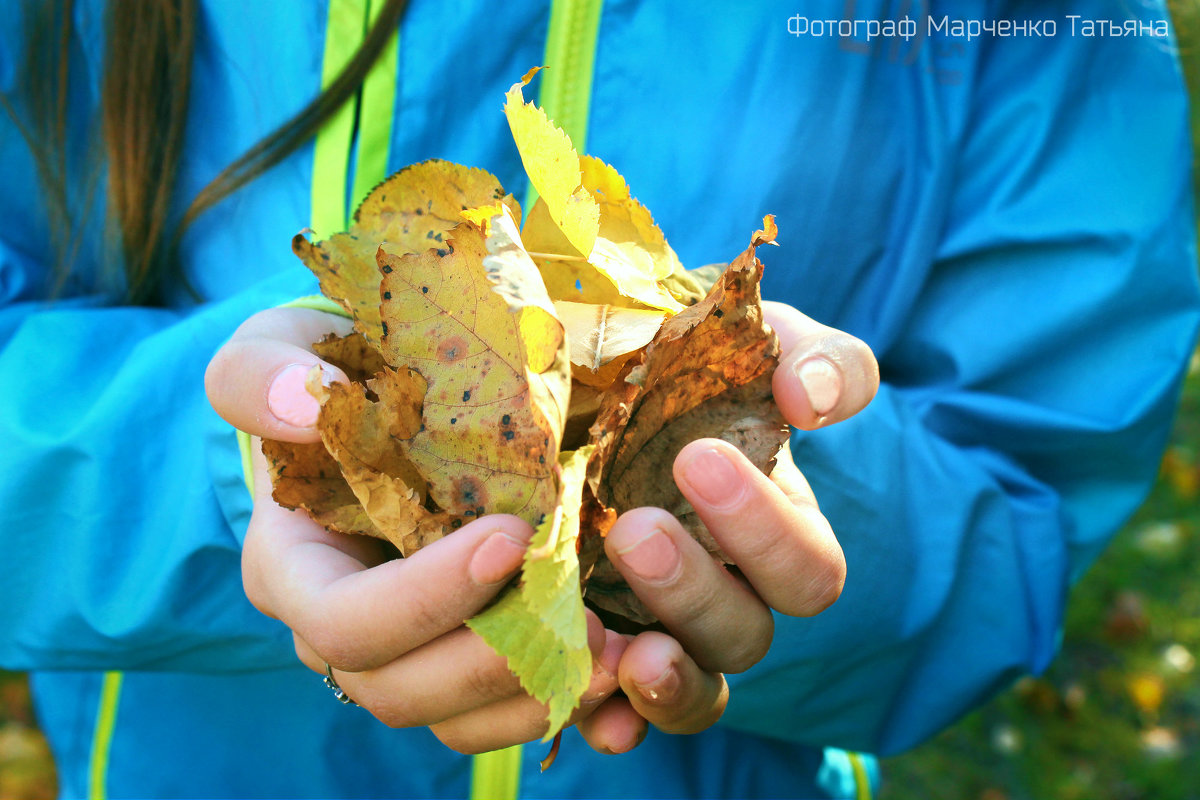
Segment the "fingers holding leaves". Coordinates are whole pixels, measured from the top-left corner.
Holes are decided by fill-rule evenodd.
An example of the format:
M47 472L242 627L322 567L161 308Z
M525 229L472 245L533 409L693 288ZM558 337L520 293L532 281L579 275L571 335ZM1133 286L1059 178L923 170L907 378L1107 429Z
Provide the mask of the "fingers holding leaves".
M477 753L545 737L549 727L547 705L520 691L518 679L510 671L508 675L517 687L517 691L503 699L479 705L465 712L433 724L430 729L443 743L460 752ZM619 688L617 673L626 640L618 634L604 629L598 618L589 613L589 647L593 660L590 681L565 725L585 725L592 716L611 702L621 700L613 695Z
M525 167L542 200L524 218L491 175L443 161L406 168L373 191L356 213L351 229L314 244L301 235L292 243L330 298L353 315L356 335L375 357L367 369L334 359L352 379L328 371L325 391L310 378L313 361L300 359L296 319L274 338L251 326L214 361L210 390L219 411L244 429L291 442L316 442L310 422L318 422L321 446L269 449L276 501L309 510L329 530L389 537L405 559L377 565L309 532L284 550L324 554L314 562L288 561L275 577L251 574L271 611L293 622L302 639L340 668L372 672L446 635L447 608L462 622L515 570L512 531L480 526L490 513L513 513L538 531L524 558L521 582L469 623L517 671L526 690L549 705L551 730L573 717L576 701L587 694L589 677L576 545L586 479L591 540L598 540L616 512L661 505L658 519L632 510L610 535L609 557L673 633L686 660L668 657L689 691L656 715L673 731L708 725L723 704L718 671L744 669L761 657L772 638L770 604L792 613L808 607L787 593L762 554L775 544L803 554L820 526L759 472L768 470L788 432L771 390L792 404L789 414L804 428L824 424L856 409L863 381L849 369L863 360L816 344L787 353L791 382L779 377L777 341L764 326L759 300L759 246L775 241L772 216L707 292L685 293L679 261L615 169L577 155L559 129L520 96L532 73L510 91L506 109ZM662 479L681 446L702 436L735 441L750 458L735 462L745 502L703 500L702 474L723 475L711 460L690 477L692 493L645 496L640 488ZM749 520L762 527L753 546L731 547L750 583L715 563L675 518L684 515L694 536L707 524L719 550L755 497L768 504ZM600 326L582 359L572 357L560 302L595 306L576 315ZM628 305L640 309L639 335L614 347L611 325L632 318ZM605 718L629 734L631 705L601 703ZM337 623L367 600L370 624ZM575 404L574 383L582 383L596 402ZM252 367L244 383L233 373L238 363ZM369 653L371 631L386 631ZM466 741L441 719L445 735ZM441 586L424 585L427 575L439 575Z
M399 728L428 726L443 743L461 753L479 753L533 740L547 733L547 707L522 691L518 678L509 670L506 661L467 628L459 627L418 647L382 666L357 672L337 670L334 676L343 692L386 725ZM612 631L606 631L596 616L589 615L588 647L594 659L591 680L568 724L583 722L607 703L618 689L617 671L627 640ZM312 671L323 674L328 666L322 655L299 635L295 635L297 655Z
M723 672L740 672L750 667L765 655L773 634L773 620L767 607L751 588L715 560L686 532L673 515L655 507L631 510L620 517L608 535L606 545L608 556L645 607L665 626L687 652L704 669Z
M705 730L720 718L728 702L729 690L723 675L718 672L708 672L701 669L676 639L661 633L649 632L639 635L630 643L622 659L619 678L623 689L633 709L643 718L663 732L675 734L690 734Z
M211 360L205 374L206 391L213 408L230 424L252 435L299 443L315 442L321 439L315 428L320 403L304 388L311 369L320 366L324 383L347 380L342 370L323 361L312 351L312 343L331 333L348 334L353 326L350 321L328 313L302 308L280 308L261 312L245 322Z
M330 533L303 513L285 509L270 501L270 482L260 455L256 461L256 504L243 548L243 579L248 597L262 612L282 620L338 670L361 671L378 667L457 627L485 606L519 569L532 529L519 518L492 514L462 527L455 536L444 538L406 559L388 560L378 539Z
M775 399L788 422L797 428L811 430L849 418L866 406L875 395L879 384L879 367L871 349L860 339L816 322L789 305L767 301L763 303L764 316L779 338L781 354L772 384Z
M762 600L781 613L796 616L812 616L830 605L840 595L846 569L843 552L828 522L820 512L804 478L795 467L786 445L781 449L772 478L767 477L746 460L738 450L725 442L709 439L691 443L682 450L675 462L676 481L714 538Z

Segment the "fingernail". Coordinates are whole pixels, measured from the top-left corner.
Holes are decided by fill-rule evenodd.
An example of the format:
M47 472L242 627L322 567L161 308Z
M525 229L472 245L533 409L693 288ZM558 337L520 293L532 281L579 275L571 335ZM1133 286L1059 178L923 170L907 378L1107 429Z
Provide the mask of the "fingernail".
M683 478L705 502L714 507L722 507L734 504L741 496L744 490L745 482L740 472L723 453L711 448L702 450L691 457L683 466Z
M282 422L300 428L315 427L320 409L320 402L306 390L306 379L313 366L302 364L293 364L283 369L270 384L267 395L267 406L272 415Z
M526 542L516 539L503 532L497 532L492 534L477 547L468 565L468 574L475 583L482 586L489 586L503 581L513 574L521 565L527 546Z
M680 684L680 676L674 665L669 665L660 675L648 682L643 683L635 681L635 686L638 692L649 702L657 703L669 701L678 691Z
M639 718L640 724L636 730L631 731L624 729L625 736L621 736L621 731L616 732L618 740L600 746L599 752L608 755L617 755L629 752L641 744L648 734L648 725Z
M622 562L630 568L636 575L644 580L654 582L663 582L675 576L681 564L680 553L669 536L662 529L655 528L627 547L618 549Z
M827 415L835 408L842 392L842 381L841 374L833 364L821 357L814 357L804 361L795 367L795 371L808 397L810 405L816 415L821 416Z

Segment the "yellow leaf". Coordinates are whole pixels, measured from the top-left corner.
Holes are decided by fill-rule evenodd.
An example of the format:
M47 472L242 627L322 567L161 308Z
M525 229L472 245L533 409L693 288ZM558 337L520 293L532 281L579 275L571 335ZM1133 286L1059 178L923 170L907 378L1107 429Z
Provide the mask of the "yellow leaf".
M549 295L555 302L561 300L626 306L634 302L620 294L613 282L597 270L582 256L569 254L572 250L551 218L544 201L539 197L530 210L521 234L525 248L538 266Z
M518 324L527 364L535 373L542 373L554 363L564 337L564 330L561 322L556 318L555 311L536 265L525 250L516 223L508 209L501 206L492 218L487 220L486 255L482 261L488 278L496 291L507 303L510 312L520 315Z
M1127 689L1136 707L1144 713L1153 715L1160 709L1165 698L1166 690L1165 683L1162 678L1157 675L1149 673L1138 673L1127 677Z
M646 278L660 281L683 267L647 208L633 197L625 180L616 169L596 157L582 156L580 160L583 185L593 196L600 210L599 236L616 244L628 253L630 262L644 269Z
M553 221L573 250L570 255L586 256L591 253L599 228L599 210L592 196L582 185L579 157L568 136L549 119L544 111L531 102L524 102L522 90L537 70L533 70L508 90L504 110L516 145L530 182L544 201Z
M384 240L405 252L417 252L441 246L446 232L460 222L463 209L500 202L516 205L490 173L445 161L433 160L413 165L393 175L374 189L357 209L350 229L313 244L301 233L293 238L293 251L319 279L322 293L337 302L354 318L355 326L373 346L378 346L382 333L379 313L380 279L376 258L378 247Z
M471 223L461 223L448 234L445 250L411 254L384 243L378 255L383 274L381 314L385 324L381 352L392 367L409 366L428 381L420 431L402 443L407 456L428 481L430 498L451 515L513 513L536 525L547 510L553 508L558 492L554 472L569 393L569 362L563 340L552 364L539 372L532 371L528 354L539 346L527 347L519 324L520 318L489 282L483 261L488 252L481 230Z
M515 215L515 222L519 227L520 213L519 206L510 194L502 201L482 206L466 209L461 212L461 218L478 226L486 237L490 232L490 220L504 210L509 210L510 216Z
M685 307L663 283L671 276L685 271L647 209L632 197L624 178L612 167L593 157L578 158L584 188L591 194L599 213L597 232L584 259L562 230L555 215L541 196L530 211L522 236L530 253L537 259L551 296L556 300L654 308L675 313Z
M589 261L592 266L612 282L620 294L652 308L660 309L674 313L680 311L685 307L656 279L647 275L652 265L645 252L635 245L614 242L599 236L595 242Z

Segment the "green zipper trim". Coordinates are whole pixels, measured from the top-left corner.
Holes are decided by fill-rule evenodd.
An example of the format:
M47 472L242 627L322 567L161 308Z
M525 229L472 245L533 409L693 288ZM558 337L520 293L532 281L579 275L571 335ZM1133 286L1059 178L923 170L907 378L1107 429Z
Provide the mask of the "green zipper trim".
M475 755L472 760L472 770L470 792L470 800L514 800L518 797L522 757L522 745L518 744L507 748Z
M587 154L587 139L596 47L603 0L552 0L548 35L542 62L547 68L539 74L541 79L538 102L549 118L568 135L577 153ZM537 198L537 191L530 185L523 196L522 208L528 213Z
M847 753L854 777L856 788L856 800L872 800L873 794L870 779L863 761L863 757L859 753L855 752L847 751Z
M355 176L350 197L350 211L355 210L371 190L386 178L388 173L388 161L398 86L399 32L399 26L363 81L360 102ZM384 0L369 0L369 27L373 26L385 4Z
M347 228L347 180L350 155L359 103L357 93L334 113L319 130L314 146L313 177L311 191L311 215L310 226L321 239ZM320 90L325 90L349 62L363 41L367 18L367 0L330 0L326 28Z
M360 98L342 108L318 135L314 156L311 225L319 237L347 228L346 193L349 151L356 117L359 121L357 163L351 198L355 206L386 176L387 157L396 102L399 43L396 37L366 78ZM545 56L546 70L539 97L540 105L570 136L578 152L585 154L596 43L603 0L553 0ZM470 800L514 800L518 796L522 748L518 745L473 757L470 787ZM331 0L322 81L324 87L348 60L362 40L362 0ZM370 0L376 7L367 9L368 23L378 12L380 0ZM247 461L248 437L243 437L243 459ZM355 34L353 22L360 22Z
M110 671L103 674L101 689L89 763L88 794L89 800L106 800L110 751L114 733L124 673L117 671Z
M603 5L602 0L553 0L550 15L549 32L543 61L547 69L543 71L539 101L548 116L565 131L580 154L586 154L588 127L598 29Z
M399 45L398 28L365 77L361 90L351 98L323 125L316 138L314 152L310 226L321 239L349 228L350 213L372 189L386 177L396 98ZM352 59L384 6L383 0L330 0L323 61L321 89L325 90ZM349 177L352 148L354 152L355 172L352 185Z

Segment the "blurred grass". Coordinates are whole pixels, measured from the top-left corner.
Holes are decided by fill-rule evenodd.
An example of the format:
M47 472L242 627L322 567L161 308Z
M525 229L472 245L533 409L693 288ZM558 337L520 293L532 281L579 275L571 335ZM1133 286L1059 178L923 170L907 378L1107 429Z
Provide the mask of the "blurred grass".
M36 727L26 681L22 674L0 671L0 797L4 800L51 800L57 795L56 776L48 745Z
M1077 586L1068 611L1062 652L1044 676L1026 679L917 750L885 761L884 800L1200 800L1200 559L1200 353L1192 362L1176 424L1157 484L1146 504ZM36 728L24 675L0 671L0 797L4 800L50 800L56 796L55 774L46 742ZM1193 98L1200 89L1200 1L1171 0L1185 76ZM1193 131L1200 131L1200 101L1192 109ZM1200 153L1200 137L1194 136L1194 151ZM1200 198L1199 169L1193 179Z

